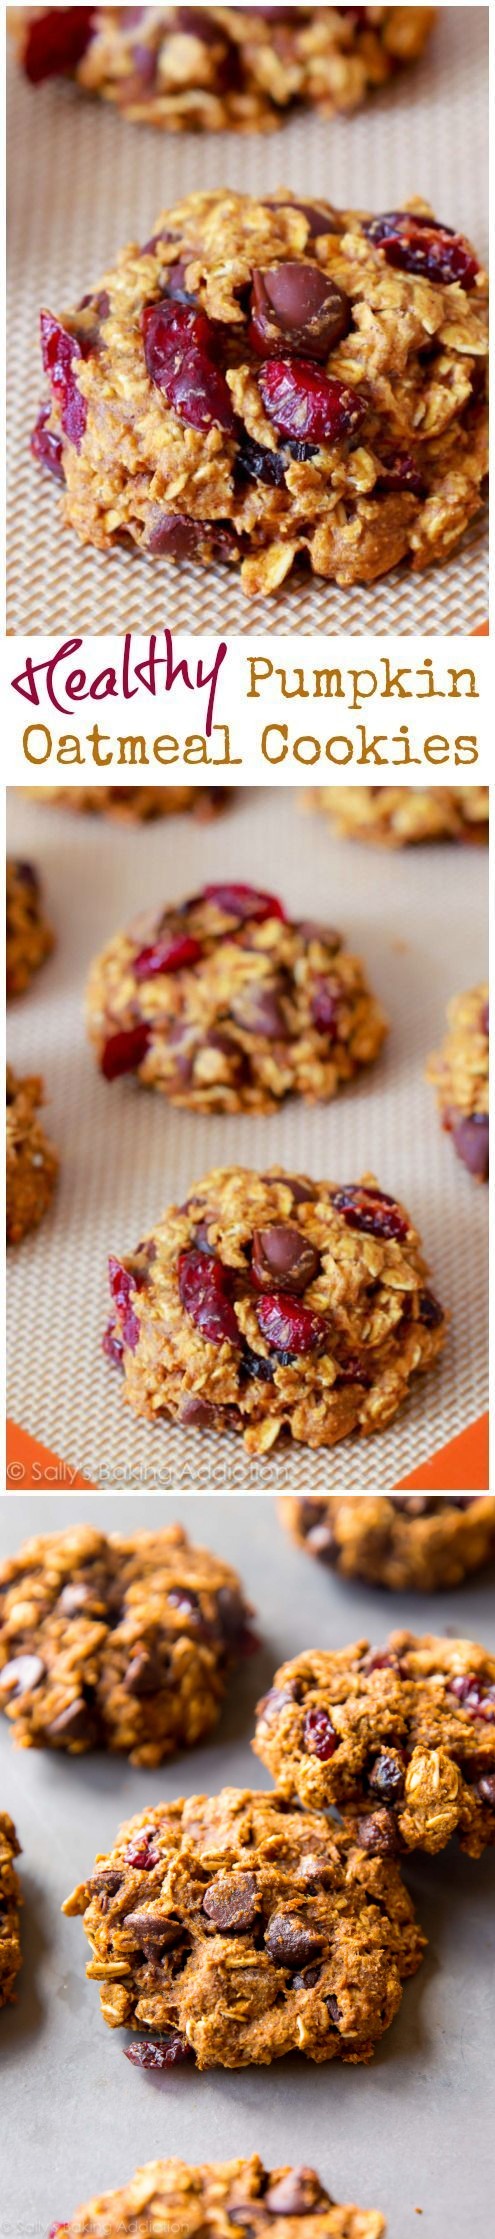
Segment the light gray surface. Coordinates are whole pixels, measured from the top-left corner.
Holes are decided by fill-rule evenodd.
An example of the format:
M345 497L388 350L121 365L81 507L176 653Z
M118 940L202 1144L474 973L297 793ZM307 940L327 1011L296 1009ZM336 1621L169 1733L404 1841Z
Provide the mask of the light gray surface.
M238 1565L258 1614L264 1650L245 1667L210 1744L155 1772L131 1769L125 1761L13 1751L7 1721L0 1721L0 1806L12 1812L22 1844L24 1963L17 2006L0 2016L2 2135L1 2239L44 2239L48 2228L99 2189L120 2185L145 2160L172 2153L197 2162L259 2152L268 2165L299 2160L316 2166L336 2198L382 2207L394 2239L488 2239L493 2205L493 2058L494 1858L489 1855L476 1865L456 1851L408 1863L407 1879L430 1942L419 1977L406 1987L401 2012L369 2068L315 2067L294 2057L268 2069L198 2074L188 2067L153 2077L132 2069L122 2057L123 2033L108 2031L100 2016L97 1987L84 1981L85 1941L80 1921L61 1920L59 1905L99 1851L110 1845L121 1818L165 1797L233 1784L269 1787L269 1777L249 1751L254 1705L281 1657L309 1645L343 1644L365 1633L380 1641L393 1625L466 1634L495 1647L495 1582L486 1575L446 1597L393 1597L335 1580L291 1546L268 1497L193 1496L163 1499L133 1496L13 1497L1 1500L1 1552L13 1552L28 1534L88 1520L127 1531L179 1518L196 1538Z

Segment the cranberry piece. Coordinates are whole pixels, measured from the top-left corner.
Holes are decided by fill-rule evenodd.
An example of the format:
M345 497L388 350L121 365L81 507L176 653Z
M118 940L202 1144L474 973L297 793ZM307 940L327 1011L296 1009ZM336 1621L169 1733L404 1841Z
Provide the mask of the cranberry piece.
M481 1013L480 1022L480 1029L488 1038L489 1034L489 1005L488 1001L484 1005Z
M75 70L91 39L95 11L89 7L72 6L67 8L58 6L43 12L28 23L23 58L24 70L31 83L36 85L51 76Z
M46 425L50 416L50 405L43 405L40 410L30 441L31 453L36 460L61 481L65 480L62 460L62 445L59 435Z
M102 1351L110 1360L114 1366L121 1368L123 1364L123 1358L124 1350L122 1338L117 1334L115 1319L112 1315L108 1322L102 1340Z
M304 461L314 456L316 446L308 443L293 441L287 443L283 449L271 450L267 447L255 443L248 435L246 430L241 431L234 466L234 472L237 482L247 479L280 485L284 480L286 471L294 461Z
M363 228L371 242L378 247L383 247L386 259L391 265L432 281L447 284L458 282L466 289L472 288L479 266L472 250L464 238L425 214L404 211L387 213L368 222Z
M401 1676L402 1666L396 1653L386 1648L369 1651L362 1660L361 1668L367 1677L376 1670L393 1669Z
M333 1043L338 1039L339 1006L339 995L327 980L321 978L316 981L311 1000L311 1015L314 1025Z
M252 1271L255 1280L262 1288L271 1290L274 1276L287 1289L298 1294L303 1293L319 1272L319 1257L315 1248L296 1227L281 1223L254 1231L252 1257Z
M197 963L203 953L200 943L191 936L178 934L143 948L134 960L132 968L134 977L139 981L158 975L174 972Z
M355 1384L364 1389L371 1389L372 1378L365 1366L360 1360L358 1356L349 1355L347 1359L339 1364L337 1381L340 1387Z
M124 1029L108 1037L104 1044L101 1059L101 1071L108 1081L137 1070L145 1057L151 1037L150 1028L142 1021L131 1029Z
M354 433L359 427L365 415L366 405L364 398L335 377L330 377L305 358L295 361L276 359L268 361L259 377L259 384L265 411L282 434L302 439L308 438L316 443L332 443Z
M481 1715L490 1717L495 1714L489 1707L492 1700L495 1704L495 1691L486 1685L479 1676L471 1674L455 1676L449 1683L449 1691L454 1694L464 1710L468 1712L480 1712Z
M142 2068L159 2070L182 2062L191 2057L191 2049L186 2039L177 2032L159 2041L147 2040L138 2040L123 2048L126 2058L133 2064Z
M256 1309L259 1326L267 1342L279 1352L287 1352L297 1356L323 1351L328 1341L328 1322L323 1316L282 1292L274 1292L261 1299Z
M332 1200L334 1210L342 1213L348 1227L386 1240L404 1241L408 1232L408 1223L392 1199L380 1190L353 1185L348 1185L334 1193Z
M443 1310L436 1298L431 1292L427 1291L420 1294L419 1303L419 1318L423 1325L432 1328L440 1326L444 1318Z
M370 1786L384 1803L394 1802L402 1796L404 1787L404 1768L396 1754L384 1752L375 1760L369 1775Z
M420 470L410 454L397 454L387 463L383 463L375 485L375 493L390 494L404 490L419 497L424 496L425 486Z
M257 1716L269 1724L277 1721L281 1711L288 1705L292 1705L298 1698L298 1691L294 1682L290 1682L284 1689L271 1689L265 1697L261 1699L257 1706Z
M125 1857L126 1863L136 1868L148 1871L153 1869L159 1862L159 1853L154 1846L154 1828L143 1828L141 1832L132 1838L126 1850Z
M229 434L234 428L234 412L225 378L214 362L215 340L214 330L205 313L182 305L164 302L146 307L143 313L144 352L148 374L156 386L162 389L181 420L198 429L207 429L216 424Z
M204 887L198 899L213 902L225 913L240 919L252 919L259 924L272 916L286 922L286 914L280 900L268 893L238 882L230 885L211 884Z
M42 312L40 318L41 347L43 367L49 378L52 394L59 407L62 428L68 440L79 450L86 424L87 412L86 401L79 390L74 375L74 364L83 358L83 350L78 340L70 333L48 312Z
M254 270L251 298L251 317L247 339L262 357L278 355L281 342L293 353L325 361L332 350L349 331L352 313L349 298L317 265L302 261L287 261L265 271Z
M178 1266L179 1295L183 1306L202 1335L214 1344L228 1341L237 1347L242 1344L241 1334L229 1295L230 1271L214 1256L207 1257L199 1251L193 1249L180 1252Z
M241 1376L267 1382L273 1381L274 1371L272 1362L263 1356L254 1353L249 1345L244 1340L242 1356L239 1372Z
M303 1736L303 1742L305 1753L309 1755L315 1755L321 1762L327 1762L331 1759L338 1745L338 1738L328 1713L324 1708L313 1708L307 1712L304 1723Z
M139 1321L130 1303L131 1292L137 1292L143 1288L145 1279L142 1273L128 1268L112 1254L108 1260L108 1274L110 1290L120 1324L120 1331L123 1343L132 1351L136 1351L140 1329Z

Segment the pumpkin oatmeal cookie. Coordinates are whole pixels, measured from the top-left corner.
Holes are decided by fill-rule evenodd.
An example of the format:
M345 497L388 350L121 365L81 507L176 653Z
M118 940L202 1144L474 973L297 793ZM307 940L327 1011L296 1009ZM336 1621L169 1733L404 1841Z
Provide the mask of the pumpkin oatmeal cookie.
M158 2040L128 2045L128 2057L139 2065L162 2067L193 2056L199 2069L264 2064L296 2050L315 2061L368 2061L401 2003L402 1983L421 1963L425 1942L395 1863L371 1857L356 1845L352 1831L331 1829L322 1813L289 1811L277 1796L226 1787L216 1798L200 1795L155 1806L122 1826L110 1854L98 1857L93 1870L62 1907L70 1915L81 1915L92 1953L86 1973L99 1983L102 2013L109 2026L159 2031Z
M52 950L54 943L53 933L45 918L39 877L37 872L30 863L8 858L6 868L6 986L8 998L24 992L34 974Z
M62 806L76 813L104 814L121 823L148 822L177 813L189 811L200 821L207 821L226 805L228 793L226 788L182 787L172 786L154 787L120 784L113 787L32 787L24 789L28 797L52 806Z
M126 117L172 131L266 130L276 126L293 107L308 106L324 117L355 109L376 89L387 83L400 67L415 61L423 53L437 10L424 6L318 7L241 7L29 8L12 11L20 58L32 85L61 74L72 77L84 91L110 99Z
M51 1199L58 1172L58 1155L46 1136L37 1116L38 1110L43 1101L43 1082L39 1076L18 1077L8 1065L6 1075L6 1230L8 1243L18 1243L29 1230L37 1226L43 1218Z
M308 807L324 811L341 836L394 848L431 841L488 841L489 787L463 786L422 788L418 786L395 787L359 785L355 787L328 787L307 791L306 802Z
M0 1812L0 2008L15 1998L15 1981L21 1965L21 1954L19 1924L19 1911L21 1900L19 1879L13 1861L21 1852L13 1821L7 1813Z
M431 1057L427 1069L427 1077L435 1088L443 1128L451 1134L457 1155L477 1181L487 1181L489 1170L489 1017L488 986L484 983L453 998L447 1009L448 1028L440 1051Z
M234 1664L258 1645L249 1629L250 1609L235 1571L207 1551L192 1545L179 1525L126 1538L81 1525L70 1531L33 1538L0 1566L0 1705L13 1725L15 1742L20 1746L55 1748L79 1754L98 1747L125 1753L133 1764L155 1766L184 1746L195 1746L216 1724Z
M291 922L278 898L247 886L225 883L209 885L185 904L145 911L126 932L116 935L92 966L86 996L86 1022L105 1079L132 1072L143 1085L156 1088L172 1102L195 1110L270 1111L291 1092L311 1102L328 1100L378 1054L386 1031L385 1015L369 991L360 960L347 952L337 931L311 921Z
M188 1426L243 1432L248 1453L268 1453L283 1431L313 1448L333 1444L352 1432L368 1434L385 1428L405 1399L412 1377L435 1362L445 1339L445 1316L427 1285L428 1273L417 1235L404 1208L379 1189L372 1175L344 1186L273 1171L262 1175L239 1167L215 1171L191 1189L186 1205L170 1208L134 1254L109 1258L112 1314L102 1343L109 1359L124 1370L126 1399L135 1413L156 1423L166 1417Z
M371 582L404 560L417 570L450 555L480 505L487 462L487 280L469 243L438 220L424 201L378 216L298 202L282 189L268 201L221 190L195 194L161 214L144 249L131 244L78 308L59 317L46 308L41 314L41 349L48 390L31 443L36 459L65 483L64 515L82 541L106 550L123 537L150 555L239 565L247 597L276 591L301 555L316 574L344 586Z
M272 2239L275 2218L278 2239L302 2239L310 2215L312 2239L385 2239L386 2224L380 2212L335 2204L311 2167L284 2166L268 2172L256 2154L248 2159L193 2167L175 2159L147 2164L121 2189L99 2196L77 2211L75 2221L52 2225L51 2239L114 2239L117 2231L120 2239L151 2239L152 2232L180 2232L182 2239L196 2239L200 2229L204 2239L238 2239L239 2228L244 2229L248 2220L254 2239Z
M495 1838L495 1657L466 1639L422 1637L399 1631L377 1650L364 1639L341 1651L309 1651L284 1664L275 1675L273 1688L259 1705L254 1750L273 1775L282 1798L324 1811L335 1805L357 1818L359 1843L378 1856L416 1848L436 1853L457 1831L462 1848L476 1859Z
M397 1592L410 1589L428 1592L455 1586L495 1557L495 1498L487 1494L437 1497L412 1494L385 1498L379 1495L352 1497L285 1496L278 1502L281 1519L300 1548L343 1578L357 1578Z

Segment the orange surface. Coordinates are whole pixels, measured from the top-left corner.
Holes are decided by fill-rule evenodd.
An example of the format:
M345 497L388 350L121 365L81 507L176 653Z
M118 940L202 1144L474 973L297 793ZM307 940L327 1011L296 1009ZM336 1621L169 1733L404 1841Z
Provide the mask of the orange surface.
M484 1492L489 1488L489 1424L488 1413L469 1426L428 1461L401 1481L395 1490L459 1491ZM81 1474L53 1454L11 1421L7 1425L7 1491L52 1489L68 1492L79 1490L96 1491L95 1487Z

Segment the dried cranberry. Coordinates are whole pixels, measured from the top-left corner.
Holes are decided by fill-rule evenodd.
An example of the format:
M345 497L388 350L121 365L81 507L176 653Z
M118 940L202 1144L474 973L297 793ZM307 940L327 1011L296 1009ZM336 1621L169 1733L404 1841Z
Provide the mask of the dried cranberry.
M138 981L147 979L153 976L174 972L197 963L202 955L201 944L191 936L178 934L143 948L134 960L132 967L133 975Z
M259 385L265 410L282 434L302 439L308 438L316 443L331 443L349 435L359 428L366 411L366 403L362 396L335 377L329 377L309 361L301 358L295 361L279 359L268 360L259 377Z
M349 1185L337 1190L332 1196L333 1209L342 1214L349 1227L385 1240L404 1241L408 1232L408 1223L396 1205L393 1199L378 1189Z
M124 1348L122 1338L117 1332L115 1317L111 1316L108 1322L102 1340L102 1351L114 1366L121 1368L123 1363Z
M470 246L464 238L425 214L400 211L385 214L366 223L364 230L373 244L384 249L386 260L393 266L443 284L458 282L467 290L473 285L479 266Z
M339 1008L339 996L335 989L323 978L316 980L311 999L311 1015L313 1023L332 1043L338 1039Z
M108 1037L103 1046L101 1058L101 1069L104 1076L108 1081L137 1070L145 1057L151 1037L150 1028L143 1020L131 1029L123 1029Z
M424 496L425 484L421 472L410 454L396 454L388 463L382 462L375 486L375 493L390 494L404 490L419 497Z
M62 444L59 435L47 425L50 415L50 405L44 405L40 409L30 442L31 453L38 462L60 480L64 481L64 473L62 461Z
M394 1802L402 1796L404 1787L404 1767L396 1753L392 1752L383 1752L375 1761L371 1768L369 1775L369 1784L379 1797L386 1803Z
M288 469L294 461L304 461L313 457L316 446L311 444L300 442L288 442L283 449L271 450L267 447L254 442L243 428L241 434L234 464L234 474L237 481L245 479L260 480L265 483L279 485L283 482Z
M324 1708L313 1708L308 1711L305 1718L303 1733L303 1745L306 1754L316 1756L321 1762L327 1762L331 1759L338 1745L338 1738L328 1713Z
M323 1351L328 1341L328 1323L324 1317L283 1292L274 1292L262 1298L256 1306L257 1319L263 1335L267 1342L278 1351L287 1351L296 1356Z
M207 1257L199 1251L192 1249L180 1252L178 1266L179 1297L183 1306L202 1335L214 1344L227 1341L239 1347L242 1341L241 1334L229 1295L231 1272L214 1256Z
M211 884L204 887L198 899L213 902L225 913L240 919L251 919L259 923L273 917L285 923L286 914L280 900L268 893L238 882L230 885Z
M273 1380L274 1372L273 1364L265 1357L253 1352L250 1346L244 1341L241 1361L239 1370L239 1374L244 1377L268 1382Z
M449 1681L449 1691L454 1694L464 1710L469 1713L473 1711L490 1718L495 1715L495 1689L491 1689L481 1677L471 1674L457 1676ZM490 1707L492 1700L494 1704L493 1714Z
M191 2057L191 2049L186 2039L177 2032L159 2040L137 2040L124 2047L125 2057L133 2064L142 2068L159 2070L183 2062Z
M265 1697L260 1700L257 1706L257 1716L267 1723L276 1722L281 1712L287 1705L291 1705L298 1700L298 1691L295 1682L289 1682L285 1688L279 1689L271 1688Z
M371 1389L372 1377L368 1370L358 1356L350 1354L345 1361L339 1361L337 1382L339 1386L356 1385L363 1389Z
M126 1850L125 1857L126 1863L134 1867L147 1871L152 1870L159 1862L159 1853L154 1846L154 1830L143 1828L139 1834L132 1838Z
M86 424L87 412L86 401L78 388L73 369L75 363L83 358L83 350L78 340L69 332L48 312L42 312L40 316L41 347L43 367L49 378L52 394L59 407L62 428L69 441L79 450Z
M148 374L156 386L162 389L181 420L198 429L207 429L216 424L229 434L234 428L234 413L225 377L214 363L215 337L214 330L205 313L185 306L165 302L146 307L143 313L144 352Z
M27 25L26 42L23 53L23 66L29 81L36 85L51 76L75 71L91 39L95 15L94 9L82 6L56 7L34 15Z
M108 1274L110 1291L118 1315L123 1343L132 1351L136 1351L140 1330L139 1321L130 1303L131 1292L138 1292L144 1287L145 1277L139 1270L129 1269L112 1254L108 1260Z

